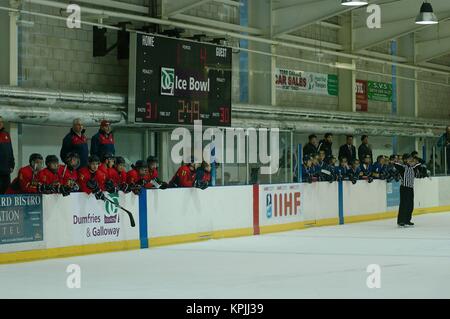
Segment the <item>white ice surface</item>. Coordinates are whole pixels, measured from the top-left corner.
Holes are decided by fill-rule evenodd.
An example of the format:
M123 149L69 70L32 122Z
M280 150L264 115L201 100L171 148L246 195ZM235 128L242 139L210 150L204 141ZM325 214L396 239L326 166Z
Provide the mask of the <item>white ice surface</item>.
M450 298L450 213L419 216L415 218L416 228L398 230L393 219L380 221L318 228L259 236L217 240L157 248L50 260L0 266L0 298L320 298ZM81 268L81 289L67 289L66 284L66 267L70 264L79 264ZM369 289L366 285L367 274L366 267L370 264L379 264L381 268L381 289Z

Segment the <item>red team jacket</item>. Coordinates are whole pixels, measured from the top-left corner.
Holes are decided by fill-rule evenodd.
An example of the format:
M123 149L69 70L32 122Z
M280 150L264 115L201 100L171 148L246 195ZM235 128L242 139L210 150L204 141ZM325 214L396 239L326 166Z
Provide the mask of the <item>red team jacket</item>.
M87 186L87 182L92 178L96 180L101 191L105 191L105 184L107 177L105 173L99 170L98 169L95 173L91 173L87 167L82 167L78 172L78 185L80 186L80 190L88 194L92 193L92 192Z
M56 184L60 184L60 179L58 173L59 172L55 173L51 172L48 168L44 168L37 174L39 183L43 185L49 185Z
M37 193L38 177L38 172L35 175L33 179L33 170L31 166L22 167L19 171L18 176L11 184L7 189L6 194L32 194ZM15 185L17 185L19 189L15 189Z
M144 178L146 182L144 186L146 188L153 188L153 185L149 182L151 181L150 174L147 174L143 179L139 174L139 172L135 169L131 169L127 174L127 183L130 185L137 184L141 184L141 183Z
M203 178L202 177L202 182L207 183L209 184L211 180L211 173L206 171L204 171Z
M119 173L115 168L111 168L109 172L109 177L113 182L116 187L122 184L127 182L127 173L124 169L123 171Z
M78 174L77 170L71 170L65 165L60 165L59 169L58 170L58 174L60 181L61 185L69 186L72 187L70 180L76 183L77 183L78 179Z
M178 187L193 187L195 179L196 174L190 170L190 169L189 165L184 165L180 167L171 181L177 184Z

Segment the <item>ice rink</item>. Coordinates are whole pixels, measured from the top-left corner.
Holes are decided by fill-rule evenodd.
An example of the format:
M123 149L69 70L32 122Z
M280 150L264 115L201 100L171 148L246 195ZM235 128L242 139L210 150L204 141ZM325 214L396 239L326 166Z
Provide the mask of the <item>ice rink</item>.
M250 237L216 240L158 248L6 265L0 265L0 298L450 298L450 213L421 215L415 218L416 228L398 229L393 219L389 220L310 229ZM78 264L81 268L81 289L69 289L66 285L66 267L70 264ZM365 271L369 264L378 264L381 268L381 289L369 289L365 282L370 274Z

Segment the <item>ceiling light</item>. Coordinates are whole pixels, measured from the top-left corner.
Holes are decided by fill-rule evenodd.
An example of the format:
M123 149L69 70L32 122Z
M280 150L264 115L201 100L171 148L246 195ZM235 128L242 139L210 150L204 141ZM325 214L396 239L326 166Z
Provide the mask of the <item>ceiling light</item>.
M432 5L428 2L424 2L420 8L420 12L416 19L416 24L428 25L431 24L437 24L438 22L437 18L433 11Z
M341 0L341 4L345 6L358 6L367 5L368 3L368 1L360 0Z

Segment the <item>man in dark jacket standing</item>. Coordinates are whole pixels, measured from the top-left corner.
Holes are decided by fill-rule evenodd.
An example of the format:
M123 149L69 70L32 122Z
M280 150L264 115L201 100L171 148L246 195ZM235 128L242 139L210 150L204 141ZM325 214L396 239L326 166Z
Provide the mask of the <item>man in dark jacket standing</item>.
M0 195L5 193L11 181L10 179L10 175L13 171L15 166L15 162L13 152L13 150L9 133L5 131L3 119L0 115Z
M333 134L331 133L326 133L323 140L321 140L318 147L318 151L320 152L321 150L325 151L325 158L331 158L333 155L332 148L332 144Z
M361 163L363 163L367 155L370 155L371 158L373 158L372 149L370 148L367 135L363 135L361 138L362 144L359 146L358 151L358 157Z
M80 119L75 119L73 122L73 126L69 133L64 137L60 155L61 159L66 159L68 153L75 153L79 155L80 161L80 168L88 166L88 159L89 153L87 141L87 138L84 134L85 130Z
M91 155L95 155L102 159L105 154L110 154L115 157L115 151L114 138L113 134L111 130L110 122L106 120L101 121L99 132L92 137L91 142L91 147L90 151Z
M356 159L356 149L354 145L353 144L353 136L351 135L347 135L347 137L346 144L342 145L339 150L339 153L338 158L340 162L343 158L346 158L350 164L351 165Z
M303 148L303 156L307 156L312 154L316 154L318 153L317 144L317 136L313 134L308 137L308 142Z

